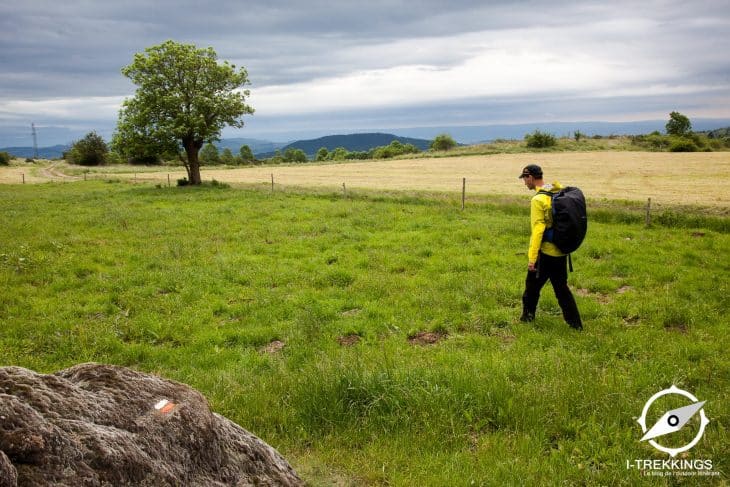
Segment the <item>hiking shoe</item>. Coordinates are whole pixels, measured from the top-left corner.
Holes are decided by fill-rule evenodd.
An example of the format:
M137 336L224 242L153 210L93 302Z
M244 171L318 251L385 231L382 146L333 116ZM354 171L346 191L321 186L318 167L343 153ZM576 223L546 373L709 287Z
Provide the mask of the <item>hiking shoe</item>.
M582 331L583 329L582 323L572 323L568 322L569 326L573 329L578 331Z
M523 312L519 319L520 321L525 323L534 321L535 317L536 316L532 313L527 312Z

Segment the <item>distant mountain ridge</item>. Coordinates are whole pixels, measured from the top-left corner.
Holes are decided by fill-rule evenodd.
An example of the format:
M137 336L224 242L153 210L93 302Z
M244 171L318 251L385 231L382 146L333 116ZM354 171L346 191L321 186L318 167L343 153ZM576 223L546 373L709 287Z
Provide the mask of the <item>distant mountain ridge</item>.
M38 148L38 159L53 159L62 157L63 153L69 150L72 147L69 145L56 145L54 146ZM7 152L12 155L19 158L34 158L34 147L6 147L4 148L0 148L0 151Z
M289 144L283 147L282 152L291 149L300 149L306 153L310 157L314 156L319 149L323 147L330 151L342 147L351 152L355 152L368 151L374 148L387 145L396 140L404 144L411 144L417 147L421 150L425 150L429 148L431 142L430 140L406 137L385 133L354 133L356 134L338 135L332 135L306 140L300 140Z

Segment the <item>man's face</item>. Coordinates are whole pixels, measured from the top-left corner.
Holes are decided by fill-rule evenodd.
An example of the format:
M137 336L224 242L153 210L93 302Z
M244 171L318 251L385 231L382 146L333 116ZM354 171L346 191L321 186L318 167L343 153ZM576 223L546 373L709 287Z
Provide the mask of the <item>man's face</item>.
M523 180L525 185L528 189L533 190L536 188L535 183L535 179L533 176L529 175L524 177L523 176Z

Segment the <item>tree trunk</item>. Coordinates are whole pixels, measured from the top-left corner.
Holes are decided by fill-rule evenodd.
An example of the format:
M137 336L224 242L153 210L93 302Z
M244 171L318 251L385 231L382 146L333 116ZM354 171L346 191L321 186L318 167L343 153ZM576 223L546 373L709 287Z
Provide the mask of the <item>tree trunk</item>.
M200 165L198 157L199 151L203 145L202 141L197 141L192 138L188 139L183 139L183 145L186 152L188 163L186 168L188 173L188 177L190 185L200 185L202 181L200 173Z

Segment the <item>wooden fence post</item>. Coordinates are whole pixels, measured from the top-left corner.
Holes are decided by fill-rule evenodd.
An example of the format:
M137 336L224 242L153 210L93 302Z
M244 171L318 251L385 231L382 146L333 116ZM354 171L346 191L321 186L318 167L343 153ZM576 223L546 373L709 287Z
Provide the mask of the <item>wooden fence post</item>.
M465 190L466 178L464 177L462 181L462 205L461 207L463 211L465 208Z
M651 198L647 199L646 209L645 220L645 224L647 227L651 225Z
M272 172L271 174L271 191L273 194L274 190L274 176Z
M345 182L342 183L343 191L343 197L346 198L347 196L347 194Z

